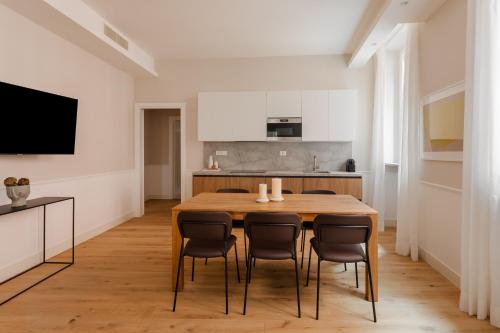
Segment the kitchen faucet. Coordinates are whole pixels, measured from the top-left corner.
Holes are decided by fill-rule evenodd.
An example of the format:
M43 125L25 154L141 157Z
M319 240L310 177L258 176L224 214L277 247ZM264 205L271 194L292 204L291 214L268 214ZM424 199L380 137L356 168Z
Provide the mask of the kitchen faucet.
M317 157L318 156L314 155L313 164L313 172L318 171L320 169L319 164L317 158Z

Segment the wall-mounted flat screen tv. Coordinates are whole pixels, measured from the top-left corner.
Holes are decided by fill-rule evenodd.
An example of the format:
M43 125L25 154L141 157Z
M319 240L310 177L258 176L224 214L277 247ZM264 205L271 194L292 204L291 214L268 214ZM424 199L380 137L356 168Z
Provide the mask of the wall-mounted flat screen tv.
M78 100L73 98L67 97L6 83L0 81L0 154L74 154Z

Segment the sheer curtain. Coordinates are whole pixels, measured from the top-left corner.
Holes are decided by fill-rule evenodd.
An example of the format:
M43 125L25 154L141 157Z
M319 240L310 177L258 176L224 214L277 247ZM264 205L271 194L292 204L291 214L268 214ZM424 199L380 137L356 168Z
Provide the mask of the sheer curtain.
M466 84L466 101L464 137L463 180L463 203L460 308L471 315L476 315L480 319L485 319L489 316L492 324L500 328L500 117L500 0L469 0L467 10L467 53Z
M398 183L397 226L396 237L396 253L401 255L410 256L414 261L418 260L418 203L419 199L418 184L420 164L419 155L419 132L420 124L419 120L420 108L419 77L418 42L418 24L406 24L406 44L404 49L403 66L403 94L401 119L400 166L399 164Z
M385 198L385 189L384 132L384 112L388 104L387 95L387 80L386 55L386 49L383 47L377 51L375 58L375 67L374 104L372 132L372 145L371 168L372 172L370 188L369 203L378 213L378 230L383 232L384 228Z

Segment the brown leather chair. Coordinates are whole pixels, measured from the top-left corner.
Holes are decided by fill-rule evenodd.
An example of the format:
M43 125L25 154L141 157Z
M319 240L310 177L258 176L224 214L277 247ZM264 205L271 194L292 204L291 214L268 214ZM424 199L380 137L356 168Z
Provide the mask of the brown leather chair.
M216 193L251 193L248 190L239 188L221 188L216 190Z
M373 316L374 322L377 322L373 292L372 276L367 243L371 233L371 221L369 216L363 215L341 215L325 214L316 216L313 227L315 237L310 240L310 247L306 287L308 285L311 259L311 248L315 251L318 256L317 275L316 319L319 319L319 298L320 276L320 265L322 260L343 263L355 263L356 273L356 287L359 287L357 269L357 262L365 262L368 272L370 292L371 293ZM364 242L366 253L361 246Z
M243 314L246 315L246 309L248 289L248 284L251 282L252 258L256 258L268 260L283 260L290 259L294 260L295 266L296 289L297 293L298 318L301 317L300 303L299 280L297 262L297 239L300 233L301 225L301 219L299 215L292 213L258 213L248 213L245 218L245 231L249 238L249 246L244 302Z
M290 190L286 189L282 189L282 194L292 194L294 193ZM270 194L272 193L272 189L268 189L267 193Z
M303 268L304 252L306 236L306 233L308 229L312 229L312 222L306 221L302 223L302 227L301 248L302 253L301 264L301 268ZM336 193L335 191L329 190L317 189L319 190L304 190L303 189L302 194L311 194L330 195L335 195ZM345 264L344 267L345 271L347 270L347 266Z
M250 193L247 189L237 188L221 188L216 190L216 193ZM244 224L242 220L233 220L233 227L238 228L244 228ZM245 259L245 265L247 262L247 241L245 233L244 235L244 239ZM207 258L204 263L207 264Z
M207 258L220 257L224 257L225 263L225 285L226 307L226 315L228 312L228 281L227 254L233 246L235 250L238 282L240 282L239 266L236 243L237 237L231 234L232 226L231 216L225 212L180 212L178 216L178 227L182 238L177 272L173 311L175 312L179 280L180 270L183 264L185 255L193 258L192 265L192 280L194 280L195 257ZM184 239L189 239L184 247Z

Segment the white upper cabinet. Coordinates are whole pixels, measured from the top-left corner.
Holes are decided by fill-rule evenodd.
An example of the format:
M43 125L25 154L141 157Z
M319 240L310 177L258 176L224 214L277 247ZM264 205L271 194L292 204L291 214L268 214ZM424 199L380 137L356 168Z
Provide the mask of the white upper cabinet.
M267 91L267 117L302 117L301 104L301 91Z
M329 137L330 141L354 141L354 130L357 111L358 95L356 90L333 90L329 92Z
M329 91L326 90L322 91L317 90L313 91L302 91L302 141L330 141L329 128Z
M262 141L266 140L266 92L203 92L198 94L198 141Z

